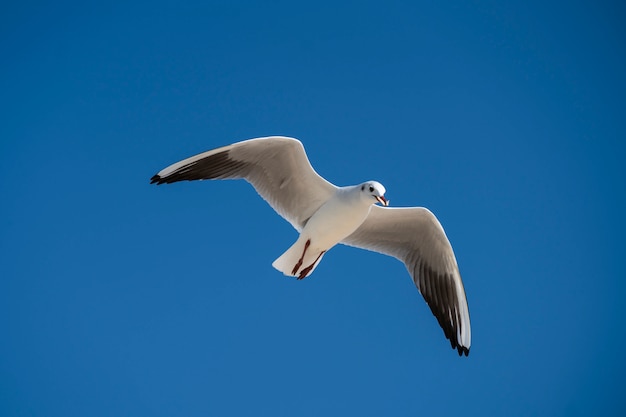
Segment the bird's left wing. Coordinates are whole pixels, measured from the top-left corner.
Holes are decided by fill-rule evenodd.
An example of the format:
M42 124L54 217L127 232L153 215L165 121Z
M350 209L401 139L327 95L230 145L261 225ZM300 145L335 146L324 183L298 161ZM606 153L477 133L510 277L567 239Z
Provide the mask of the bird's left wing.
M469 312L464 288L453 251L448 239L440 223L430 211L422 207L396 208L373 206L370 213L363 224L352 234L345 239L341 243L393 256L404 263L412 277L415 284L441 326L453 349L457 349L459 355L468 355L471 343L471 332Z

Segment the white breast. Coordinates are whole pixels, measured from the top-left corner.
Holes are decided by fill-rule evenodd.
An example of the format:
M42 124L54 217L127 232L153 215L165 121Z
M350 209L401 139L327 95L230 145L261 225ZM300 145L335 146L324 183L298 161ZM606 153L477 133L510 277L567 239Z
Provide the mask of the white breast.
M365 220L371 208L371 204L365 204L362 200L354 198L349 194L338 192L337 194L318 209L318 210L309 220L302 231L301 235L311 239L311 245L323 250L329 249L354 232Z

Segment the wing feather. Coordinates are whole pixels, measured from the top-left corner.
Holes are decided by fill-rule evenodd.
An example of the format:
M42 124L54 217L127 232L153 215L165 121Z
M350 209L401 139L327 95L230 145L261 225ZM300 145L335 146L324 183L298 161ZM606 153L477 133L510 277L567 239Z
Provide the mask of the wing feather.
M246 179L256 190L278 213L292 224L297 230L301 230L308 219L316 210L334 194L337 188L314 171L308 159L301 141L293 138L275 136L252 139L215 149L196 155L166 167L151 178L151 183L166 184L174 182L213 179Z
M471 332L469 312L464 288L453 251L445 232L437 219L429 210L420 207L406 208L393 208L373 206L364 223L341 243L390 255L404 262L416 286L443 330L446 338L450 340L452 348L457 350L460 355L468 355L471 343Z

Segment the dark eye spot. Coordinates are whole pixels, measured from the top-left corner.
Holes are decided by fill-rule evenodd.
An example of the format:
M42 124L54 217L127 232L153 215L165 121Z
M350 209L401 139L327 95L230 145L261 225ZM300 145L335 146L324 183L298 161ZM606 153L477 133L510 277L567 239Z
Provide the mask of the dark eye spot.
M370 193L371 192L375 191L374 190L374 189L371 185L369 188Z
M363 191L365 187L366 186L362 185L361 190Z

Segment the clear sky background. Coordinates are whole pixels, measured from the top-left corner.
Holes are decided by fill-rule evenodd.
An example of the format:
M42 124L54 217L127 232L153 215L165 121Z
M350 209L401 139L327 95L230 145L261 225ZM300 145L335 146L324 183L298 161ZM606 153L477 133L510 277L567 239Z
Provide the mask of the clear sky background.
M100 2L14 2L0 11L0 356L0 416L591 416L623 415L626 409L625 246L626 8L622 2L513 1L326 2L148 1ZM149 177L172 162L221 145L265 135L287 135L301 139L317 172L339 186L375 179L383 183L393 206L426 206L439 217L455 250L469 301L473 332L471 356L461 358L453 351L400 261L345 246L330 250L312 276L300 282L280 275L270 263L294 242L297 233L242 181L202 182L149 186Z

